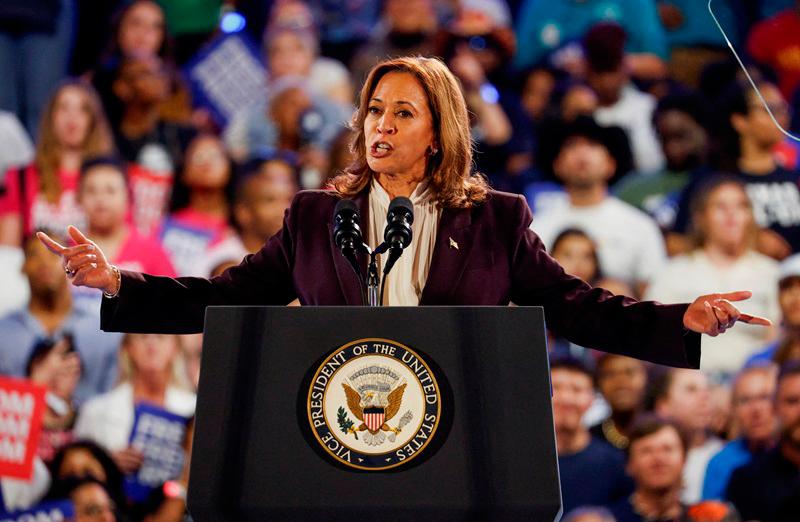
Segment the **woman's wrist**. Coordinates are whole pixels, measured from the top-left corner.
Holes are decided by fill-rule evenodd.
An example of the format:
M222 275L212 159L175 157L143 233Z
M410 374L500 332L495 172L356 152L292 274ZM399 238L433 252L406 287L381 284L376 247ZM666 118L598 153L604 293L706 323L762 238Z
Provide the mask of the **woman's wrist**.
M111 289L105 289L103 292L104 297L109 298L115 298L118 296L121 286L121 274L118 268L114 265L109 265L109 269L112 271L113 277L113 281Z

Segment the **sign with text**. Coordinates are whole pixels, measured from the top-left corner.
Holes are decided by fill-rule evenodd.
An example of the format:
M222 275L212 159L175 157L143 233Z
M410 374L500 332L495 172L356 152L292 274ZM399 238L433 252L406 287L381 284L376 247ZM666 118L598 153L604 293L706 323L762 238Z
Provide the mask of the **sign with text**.
M0 477L9 477L24 480L32 479L34 458L37 452L45 406L45 388L29 381L4 377L0 377Z
M208 109L219 124L223 125L232 118L237 111L264 97L266 92L266 71L260 59L259 54L252 42L241 32L220 37L202 50L185 68L185 75L189 80L195 104Z
M127 496L135 502L143 502L153 489L160 486L165 482L179 477L183 471L184 459L183 445L188 419L149 404L141 403L136 406L134 423L130 439L130 445L141 451L145 460L137 472L126 477L125 488Z
M70 501L60 501L44 503L26 510L10 513L4 513L0 512L0 522L66 522L73 519L75 514L74 509L74 504Z

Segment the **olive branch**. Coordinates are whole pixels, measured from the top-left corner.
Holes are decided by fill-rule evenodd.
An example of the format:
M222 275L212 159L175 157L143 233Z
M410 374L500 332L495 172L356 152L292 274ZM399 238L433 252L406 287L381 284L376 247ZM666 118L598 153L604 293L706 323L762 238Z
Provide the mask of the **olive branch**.
M356 440L358 440L358 436L354 428L353 430L354 423L348 416L344 408L340 406L337 412L337 419L339 426L343 433L347 434L351 432L354 434Z

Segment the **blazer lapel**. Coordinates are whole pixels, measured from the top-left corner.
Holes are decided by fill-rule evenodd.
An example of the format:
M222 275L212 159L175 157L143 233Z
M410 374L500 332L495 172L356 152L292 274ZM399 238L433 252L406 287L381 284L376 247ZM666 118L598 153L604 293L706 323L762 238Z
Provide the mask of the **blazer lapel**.
M420 301L420 305L439 304L445 304L449 302L448 298L456 288L469 258L473 243L473 233L471 219L471 209L444 209L440 221L428 276Z
M328 224L330 247L339 285L347 305L356 306L363 305L360 284L357 277L350 264L337 247L333 241L333 226L332 217ZM369 208L368 191L364 190L355 196L353 199L359 209L360 219L360 225L363 237L366 243L366 238L367 230L366 226L369 222ZM361 270L362 277L366 275L368 255L364 254L358 254L358 258Z

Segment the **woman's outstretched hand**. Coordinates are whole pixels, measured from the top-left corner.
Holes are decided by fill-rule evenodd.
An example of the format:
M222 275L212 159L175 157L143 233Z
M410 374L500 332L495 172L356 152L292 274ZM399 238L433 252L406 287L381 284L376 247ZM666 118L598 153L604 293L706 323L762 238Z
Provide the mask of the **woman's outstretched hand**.
M75 286L85 286L102 290L107 293L114 294L118 289L118 279L114 270L108 262L104 254L96 244L87 238L75 226L68 226L68 233L77 245L70 247L66 247L58 243L43 232L37 232L37 237L50 251L60 256L67 276Z
M707 334L713 337L723 333L738 321L756 325L771 326L772 322L765 318L741 313L730 301L740 301L748 299L752 295L750 291L738 291L722 294L711 294L698 297L687 309L683 318L683 323L686 328L693 331Z

